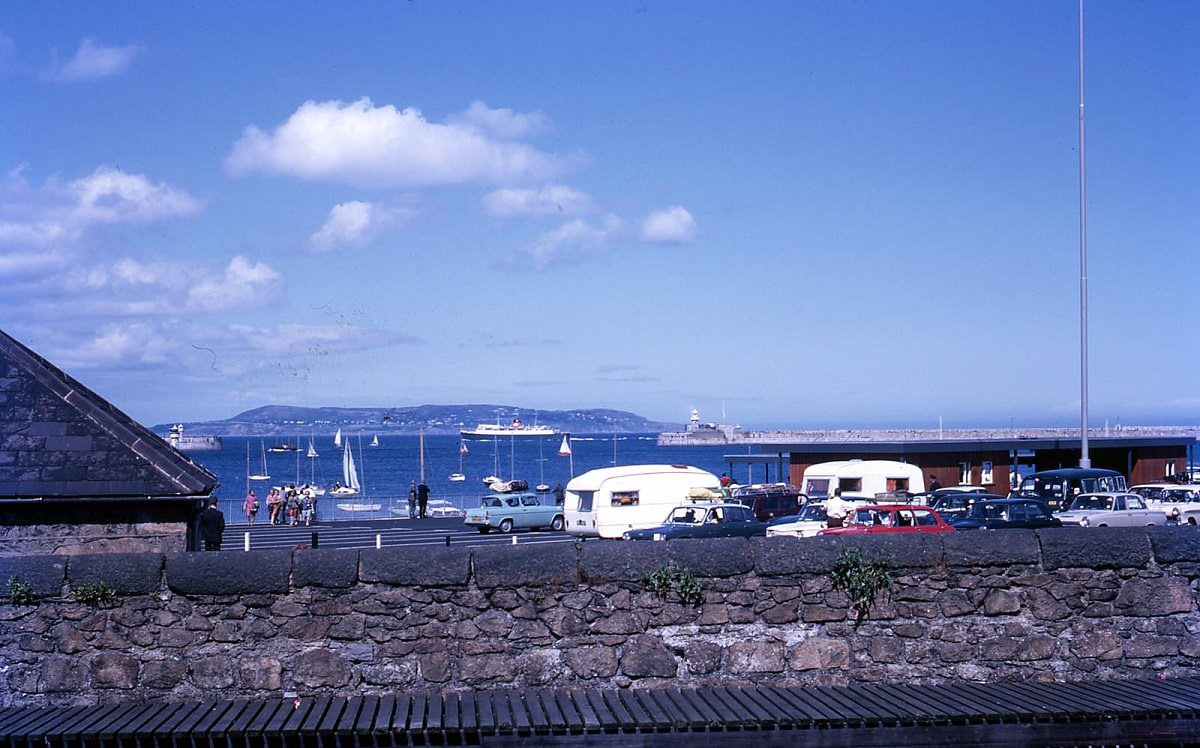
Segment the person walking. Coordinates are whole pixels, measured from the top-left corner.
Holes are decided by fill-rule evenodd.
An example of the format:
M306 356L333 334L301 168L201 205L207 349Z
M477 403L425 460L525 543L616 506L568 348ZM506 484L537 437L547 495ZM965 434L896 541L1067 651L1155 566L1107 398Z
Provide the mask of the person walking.
M825 502L825 507L827 519L827 528L843 527L850 512L854 511L854 504L843 499L841 487L834 490L834 495Z
M408 514L410 519L416 518L418 510L418 493L415 479L410 482L410 489L408 495Z
M561 483L562 482L557 482L553 491L555 498L555 502L557 506L563 506L565 503L565 490Z
M200 513L199 522L199 530L200 540L204 543L204 551L220 551L225 524L225 517L218 507L218 500L215 496L210 498L208 507Z
M419 517L423 519L426 518L427 507L429 496L429 488L423 481L417 486L418 503Z
M931 492L936 491L942 488L942 485L935 475L930 474L930 477L928 489Z
M253 489L249 489L243 505L243 512L246 517L247 521L250 526L254 525L256 515L259 509L259 503Z
M268 493L267 500L268 514L269 524L273 526L280 523L280 516L281 498L277 489L271 488Z

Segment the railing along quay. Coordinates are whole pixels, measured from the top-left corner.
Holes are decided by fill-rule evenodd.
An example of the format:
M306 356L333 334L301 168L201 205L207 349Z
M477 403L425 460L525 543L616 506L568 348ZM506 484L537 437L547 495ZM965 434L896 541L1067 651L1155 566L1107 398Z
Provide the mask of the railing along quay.
M579 745L583 744L728 745L993 745L1186 746L1200 744L1200 678L1066 683L887 685L836 687L729 687L614 690L588 689L517 689L446 693L152 703L137 702L97 707L0 708L0 748L361 748L418 745Z

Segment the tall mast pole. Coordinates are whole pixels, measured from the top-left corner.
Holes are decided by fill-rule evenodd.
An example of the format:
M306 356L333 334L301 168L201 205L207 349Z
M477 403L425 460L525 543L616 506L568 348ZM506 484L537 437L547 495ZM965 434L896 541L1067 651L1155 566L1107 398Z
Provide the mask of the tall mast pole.
M1081 399L1081 449L1080 468L1091 468L1088 439L1088 299L1087 272L1086 211L1085 107L1084 98L1084 0L1078 1L1079 65L1079 182L1080 292L1080 341Z

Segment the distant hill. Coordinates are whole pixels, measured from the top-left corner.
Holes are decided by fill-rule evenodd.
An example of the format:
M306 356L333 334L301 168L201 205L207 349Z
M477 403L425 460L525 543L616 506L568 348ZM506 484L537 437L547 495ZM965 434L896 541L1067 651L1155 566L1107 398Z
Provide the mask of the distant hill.
M432 405L380 408L301 407L270 405L244 411L227 420L196 422L184 422L185 434L197 436L283 436L330 431L340 428L344 434L391 432L401 434L416 434L423 427L427 434L456 434L462 429L484 423L510 423L513 418L521 418L528 426L535 423L573 434L610 433L649 433L680 430L683 424L652 421L632 413L608 409L580 409L565 411L545 411L490 404ZM151 427L156 433L165 434L172 424L161 424Z

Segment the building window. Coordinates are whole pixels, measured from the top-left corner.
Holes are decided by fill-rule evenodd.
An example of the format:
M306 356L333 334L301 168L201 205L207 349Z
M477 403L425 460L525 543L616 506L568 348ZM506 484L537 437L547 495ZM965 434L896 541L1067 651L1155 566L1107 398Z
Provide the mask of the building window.
M990 461L983 461L981 468L981 485L991 485L994 483L993 472L993 463Z
M960 485L971 485L971 464L968 462L960 462L959 467L960 471L959 482Z

